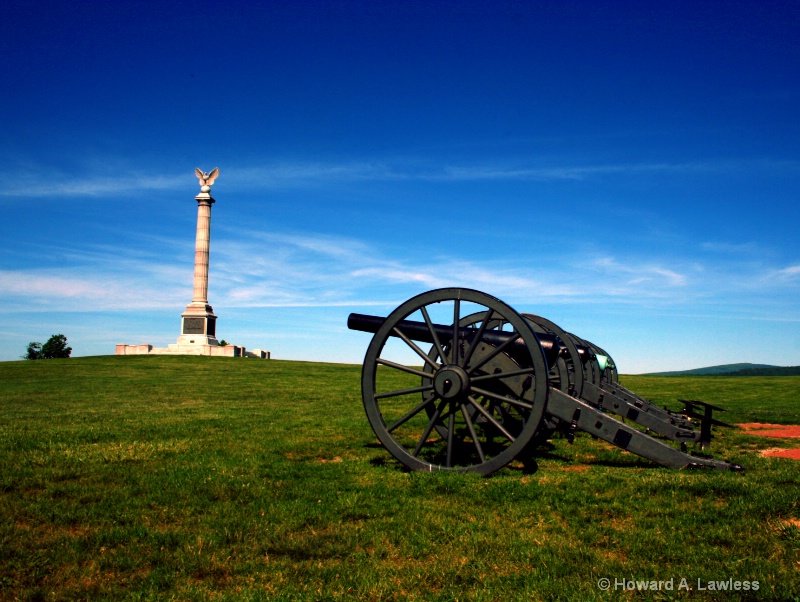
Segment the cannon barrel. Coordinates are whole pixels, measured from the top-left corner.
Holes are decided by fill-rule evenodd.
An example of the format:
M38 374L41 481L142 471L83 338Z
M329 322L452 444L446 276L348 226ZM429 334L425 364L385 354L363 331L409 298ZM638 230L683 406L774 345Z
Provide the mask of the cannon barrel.
M347 324L349 329L376 334L385 321L384 317L361 314L350 313ZM556 335L545 333L535 333L549 366L557 360L559 354L568 352L567 348L563 346ZM434 340L426 323L417 321L403 320L396 327L412 340L434 344ZM507 342L514 335L509 332L486 330L483 335L482 340L494 346L499 346ZM433 329L442 344L450 341L453 335L453 327L439 324L432 324ZM522 338L516 336L517 340L509 345L509 354L513 357L523 356L526 348ZM466 338L477 332L477 328L465 327L459 327L459 336Z

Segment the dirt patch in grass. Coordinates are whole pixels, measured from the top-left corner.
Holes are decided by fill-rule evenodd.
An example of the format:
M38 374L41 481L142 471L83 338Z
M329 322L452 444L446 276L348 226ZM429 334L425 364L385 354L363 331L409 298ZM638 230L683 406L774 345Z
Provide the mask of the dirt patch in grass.
M800 460L800 448L785 449L779 448L771 448L762 451L761 455L768 457L788 458L791 459Z
M800 425L785 425L758 423L746 423L736 425L745 430L746 433L761 436L779 438L800 438Z
M777 438L800 438L800 425L784 425L760 423L745 423L736 425L745 430L747 434L759 436ZM785 449L781 448L771 448L761 451L761 455L768 457L786 458L800 460L800 448Z

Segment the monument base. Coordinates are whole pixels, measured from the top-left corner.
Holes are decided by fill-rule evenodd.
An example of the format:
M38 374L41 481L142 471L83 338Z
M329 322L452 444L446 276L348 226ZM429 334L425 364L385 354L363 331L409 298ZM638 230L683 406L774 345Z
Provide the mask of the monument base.
M236 357L266 359L270 359L270 352L259 349L248 351L245 347L234 345L221 346L217 343L212 345L206 344L183 344L179 343L171 344L164 348L155 348L151 345L147 344L134 345L116 344L116 355L185 355L227 357Z
M148 344L134 345L120 344L116 345L116 355L185 355L227 357L237 357L270 359L270 352L259 349L248 351L244 346L230 345L220 346L219 341L216 337L215 329L217 317L210 305L204 302L192 301L182 315L181 332L175 344L171 344L164 348L156 348Z
M204 335L182 335L178 337L177 345L187 346L204 345L219 346L219 340L215 337Z
M176 344L181 345L220 345L215 333L215 328L217 317L213 312L213 308L209 304L202 302L194 301L187 306L185 311L181 316L182 320L181 329L181 333Z

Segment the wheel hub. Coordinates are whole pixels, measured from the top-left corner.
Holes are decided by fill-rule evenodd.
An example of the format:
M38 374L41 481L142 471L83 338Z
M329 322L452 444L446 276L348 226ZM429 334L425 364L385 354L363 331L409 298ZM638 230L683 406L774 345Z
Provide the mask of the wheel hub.
M440 367L433 379L434 390L441 399L452 400L464 398L468 395L470 388L470 378L464 369L456 365L445 365Z

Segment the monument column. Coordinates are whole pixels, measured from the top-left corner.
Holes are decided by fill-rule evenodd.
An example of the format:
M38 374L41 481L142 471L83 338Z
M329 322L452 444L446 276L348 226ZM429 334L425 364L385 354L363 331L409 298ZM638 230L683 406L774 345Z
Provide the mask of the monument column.
M197 168L195 172L201 184L201 191L195 198L198 203L198 215L197 224L193 292L192 300L182 315L182 325L181 334L178 339L178 344L191 345L219 345L215 332L215 325L217 317L208 303L208 285L209 263L211 206L215 201L210 194L211 187L219 174L219 169L215 168L212 172L206 173Z
M196 242L194 276L194 287L192 303L208 304L208 280L209 266L210 232L211 206L215 201L208 193L201 193L194 198L198 201L198 212L196 236Z

